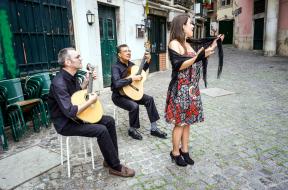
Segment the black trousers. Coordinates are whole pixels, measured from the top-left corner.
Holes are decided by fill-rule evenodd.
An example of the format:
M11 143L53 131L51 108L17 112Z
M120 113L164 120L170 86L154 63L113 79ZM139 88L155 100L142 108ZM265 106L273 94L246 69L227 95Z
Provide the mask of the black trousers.
M152 97L148 95L144 94L142 98L143 99L141 99L137 101L133 100L126 96L118 95L119 96L112 95L112 100L116 106L117 106L128 111L129 111L129 121L130 127L136 128L140 128L139 115L139 104L145 106L148 114L149 119L151 123L156 121L160 119L153 97Z
M103 156L108 165L112 167L116 167L120 165L120 161L118 155L118 151L117 136L115 126L115 122L113 118L109 116L103 116L101 120L98 123L94 124L79 124L75 122L71 122L70 124L65 126L61 131L57 131L62 135L65 136L77 136L92 137L96 137L99 146Z

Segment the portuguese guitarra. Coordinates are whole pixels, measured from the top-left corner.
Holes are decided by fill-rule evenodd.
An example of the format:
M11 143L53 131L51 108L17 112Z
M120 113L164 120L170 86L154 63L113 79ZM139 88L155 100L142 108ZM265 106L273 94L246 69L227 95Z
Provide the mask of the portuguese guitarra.
M128 69L128 76L125 78L131 78L131 76L137 75L141 75L142 77L143 78L139 81L134 81L130 84L126 86L123 87L121 91L120 91L122 95L125 95L134 100L139 100L143 97L144 93L144 83L147 77L147 75L145 71L143 69L146 59L145 58L145 53L139 67L135 65ZM146 52L149 52L150 45L148 41L145 45Z
M83 121L89 123L94 123L98 122L102 118L103 112L102 106L98 98L96 102L92 104L83 111L78 114L77 113L77 118L78 118ZM93 82L93 77L91 73L89 76L89 80L88 87L87 89L78 91L73 94L71 98L71 101L73 105L80 105L84 103L89 100L89 96L94 93L96 93L97 92L92 92ZM94 67L90 67L86 67L93 73L94 69Z

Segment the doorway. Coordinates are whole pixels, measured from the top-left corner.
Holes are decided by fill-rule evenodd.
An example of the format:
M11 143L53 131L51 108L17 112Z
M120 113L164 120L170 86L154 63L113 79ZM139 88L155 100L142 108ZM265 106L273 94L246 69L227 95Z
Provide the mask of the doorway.
M263 44L264 28L264 18L258 18L260 19L255 19L254 22L254 30L253 45L253 49L256 50L263 50Z
M148 15L149 20L150 18L151 23L151 27L149 30L148 34L148 38L151 44L151 55L152 63L149 67L149 72L154 72L159 71L159 54L162 53L166 53L166 18L164 17L153 15Z
M115 8L113 7L107 6L101 5L103 4L98 4L99 24L100 35L101 51L102 64L103 82L104 87L107 87L111 85L111 70L112 64L115 64L117 59L116 56L116 48L117 44L116 31L116 25Z

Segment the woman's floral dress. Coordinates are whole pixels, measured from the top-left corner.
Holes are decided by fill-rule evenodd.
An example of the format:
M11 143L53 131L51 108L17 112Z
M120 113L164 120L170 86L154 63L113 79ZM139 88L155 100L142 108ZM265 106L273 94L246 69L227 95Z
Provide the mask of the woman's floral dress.
M202 104L199 87L200 73L202 64L200 60L199 62L193 64L189 67L185 69L178 71L177 81L168 89L167 96L165 111L165 118L168 123L173 123L177 125L183 126L190 125L196 122L200 122L204 121L203 111ZM193 57L196 55L189 51L186 55Z

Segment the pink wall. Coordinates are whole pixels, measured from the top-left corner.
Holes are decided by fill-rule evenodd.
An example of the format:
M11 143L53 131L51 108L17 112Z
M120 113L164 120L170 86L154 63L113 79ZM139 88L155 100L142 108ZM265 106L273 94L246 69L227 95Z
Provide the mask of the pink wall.
M280 0L279 5L279 16L278 25L279 29L288 29L288 0Z
M239 32L240 35L251 35L252 33L252 28L253 20L252 22L253 12L253 1L249 0L240 0L236 1L237 5L239 5L235 8L242 7L242 12L239 16L238 14L238 21L240 25Z

